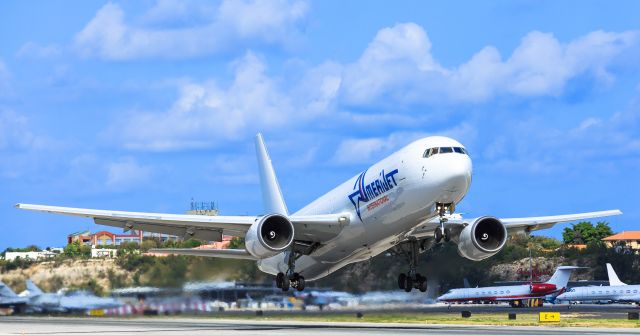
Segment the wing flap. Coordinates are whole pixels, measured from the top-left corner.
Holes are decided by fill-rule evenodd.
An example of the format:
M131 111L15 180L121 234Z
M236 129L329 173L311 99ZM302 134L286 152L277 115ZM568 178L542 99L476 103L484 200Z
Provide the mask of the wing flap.
M349 224L350 220L350 215L345 213L343 214L310 215L298 216L293 216L290 218L295 228L295 234L294 238L297 240L308 241L323 243L339 235L345 225Z
M209 257L226 258L237 259L258 260L244 249L185 249L169 248L167 249L150 249L149 253L155 254L170 255L181 255L194 256Z
M190 215L155 213L116 211L39 205L19 204L15 207L22 209L66 215L92 218L98 224L123 228L127 230L135 229L178 236L192 237L209 241L221 241L222 235L239 236L244 237L245 233L258 218L253 216L220 216Z

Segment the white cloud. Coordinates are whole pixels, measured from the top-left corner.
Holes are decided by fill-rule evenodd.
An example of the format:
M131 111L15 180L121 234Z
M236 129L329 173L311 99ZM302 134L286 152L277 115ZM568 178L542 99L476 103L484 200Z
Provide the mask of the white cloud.
M48 58L60 55L62 51L60 46L52 44L46 45L41 45L34 42L27 42L21 46L16 55L17 57L22 58Z
M37 147L43 144L41 140L35 136L33 134L28 127L28 121L27 117L18 114L11 110L3 109L0 108L0 150L5 149L25 149Z
M337 164L359 164L381 158L385 155L389 154L395 150L419 138L427 136L426 133L396 132L384 137L378 137L358 139L353 138L343 140L338 147L332 161Z
M208 19L202 18L197 10L193 10L186 4L199 6L197 2L189 3L170 1L161 1L143 16L142 21L154 23L149 26L133 24L125 21L125 12L118 4L108 3L101 8L94 17L75 37L75 47L83 56L115 60L146 58L182 58L206 55L224 51L234 45L248 41L255 41L286 46L299 35L297 24L306 16L307 6L305 2L271 1L262 0L246 1L238 1L226 0L219 7L213 10ZM176 21L187 22L186 18L194 16L198 25L170 25Z
M500 135L487 145L482 160L496 168L505 171L522 171L534 174L552 174L559 175L564 173L574 175L580 170L587 168L596 171L616 169L625 170L630 166L633 170L640 161L640 105L636 102L627 110L615 113L607 118L584 117L573 126L564 128L556 126L544 119L532 118L519 121L511 121L508 128L499 131Z
M249 53L234 64L234 80L228 87L222 88L214 82L202 83L191 83L182 85L180 97L168 111L157 113L136 113L109 129L106 135L123 141L125 147L132 149L152 150L156 151L211 147L221 140L232 140L245 136L249 131L253 132L265 129L270 129L290 123L295 119L289 98L281 92L276 81L266 75L266 66L255 54Z
M105 183L108 188L112 190L127 190L145 183L150 180L152 171L150 167L141 165L134 159L130 157L125 157L113 162L109 163L106 168L106 181Z
M345 67L340 94L347 104L362 105L385 103L389 104L452 103L483 102L501 95L509 95L521 97L550 96L560 96L570 80L583 75L591 76L598 82L608 83L614 78L606 69L620 54L638 42L638 31L617 33L598 31L592 32L568 43L561 43L551 34L534 31L526 35L508 59L504 60L496 47L487 46L471 57L469 61L454 68L445 68L432 58L431 43L425 31L415 23L407 23L380 30L374 39L356 62Z

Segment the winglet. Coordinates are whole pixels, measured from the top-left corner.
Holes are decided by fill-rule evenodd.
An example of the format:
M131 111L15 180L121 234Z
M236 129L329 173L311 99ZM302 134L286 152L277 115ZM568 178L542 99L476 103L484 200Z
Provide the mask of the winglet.
M272 213L284 215L288 215L288 211L282 195L282 193L273 168L272 163L263 140L262 134L258 133L255 140L256 151L260 175L262 193L264 209L268 214Z
M612 267L610 263L606 263L607 273L608 273L609 285L612 286L619 286L628 285L624 283L618 278L618 277L616 273Z

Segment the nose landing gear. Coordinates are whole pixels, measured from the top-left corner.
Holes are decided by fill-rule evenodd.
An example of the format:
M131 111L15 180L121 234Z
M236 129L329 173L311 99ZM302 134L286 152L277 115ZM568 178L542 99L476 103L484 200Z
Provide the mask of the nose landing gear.
M446 216L447 210L449 211L449 214L453 214L455 210L455 203L444 204L440 203L436 203L436 211L438 212L440 228L439 226L434 232L434 238L436 243L440 243L443 240L448 243L451 239L451 232L449 228L445 228L445 225L448 220Z
M411 292L411 290L415 288L423 292L427 292L427 278L418 273L417 272L418 254L419 252L417 239L413 238L408 242L409 250L404 250L403 246L399 246L400 250L407 256L409 263L409 270L406 274L402 272L398 277L398 287L406 292Z
M306 283L304 277L295 271L295 260L297 257L294 251L290 251L287 257L288 269L286 274L279 272L276 276L276 287L280 288L283 292L287 292L289 288L293 288L299 291L303 291Z

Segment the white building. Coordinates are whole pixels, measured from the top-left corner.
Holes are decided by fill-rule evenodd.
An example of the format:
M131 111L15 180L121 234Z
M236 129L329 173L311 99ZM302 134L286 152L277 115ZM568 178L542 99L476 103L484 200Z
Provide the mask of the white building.
M43 251L39 251L17 252L6 252L5 256L5 260L9 261L13 261L18 258L34 260L50 258L54 257L59 254L50 251L44 250Z
M117 255L117 249L103 248L98 248L97 249L95 245L92 245L91 252L91 257L94 258L115 258Z

